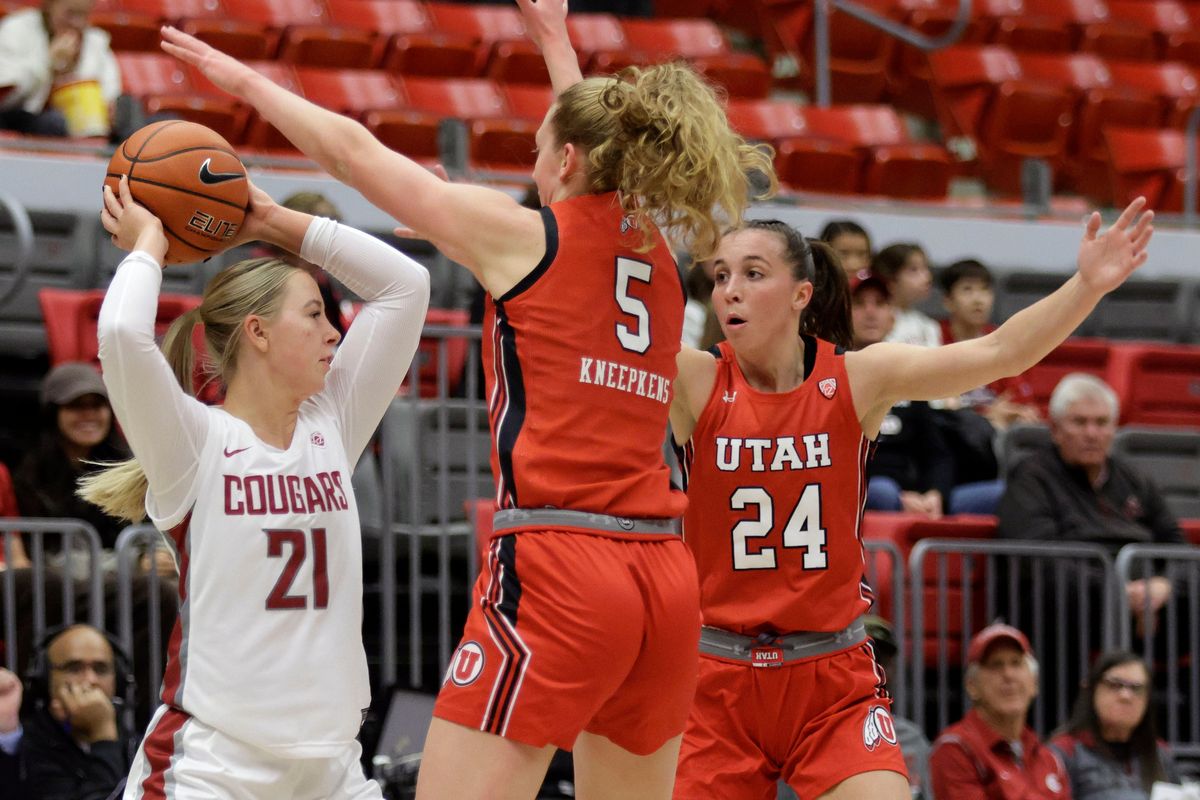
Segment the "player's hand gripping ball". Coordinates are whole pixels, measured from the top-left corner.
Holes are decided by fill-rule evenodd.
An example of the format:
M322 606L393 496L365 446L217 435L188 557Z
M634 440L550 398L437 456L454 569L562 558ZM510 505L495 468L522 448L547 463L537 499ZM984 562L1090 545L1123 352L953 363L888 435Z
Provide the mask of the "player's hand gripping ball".
M248 207L249 187L245 167L229 143L216 132L202 125L180 120L168 120L150 124L138 130L117 148L108 166L105 182L117 194L120 176L128 175L131 195L136 202L144 206L161 221L168 241L166 264L190 263L204 260L228 248L242 225Z

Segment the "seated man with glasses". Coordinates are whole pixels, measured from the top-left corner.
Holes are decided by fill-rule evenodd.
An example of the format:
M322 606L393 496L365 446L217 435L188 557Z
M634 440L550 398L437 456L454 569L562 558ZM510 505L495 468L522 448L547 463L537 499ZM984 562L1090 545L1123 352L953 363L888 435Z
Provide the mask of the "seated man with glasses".
M116 689L126 678L118 673L117 660L108 636L90 625L76 624L55 635L35 657L35 664L27 678L26 700L28 705L20 751L30 800L102 800L111 794L129 770L128 732L123 729Z

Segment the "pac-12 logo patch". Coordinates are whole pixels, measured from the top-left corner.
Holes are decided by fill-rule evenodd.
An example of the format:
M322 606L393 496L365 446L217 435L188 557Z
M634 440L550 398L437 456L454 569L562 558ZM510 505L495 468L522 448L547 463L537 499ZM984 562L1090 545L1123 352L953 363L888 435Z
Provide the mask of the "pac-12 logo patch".
M837 382L836 378L828 378L821 380L818 384L818 388L822 395L828 399L832 399L836 393L837 389Z
M311 435L310 440L313 445L321 448L325 448L325 440L323 436L320 432L313 432Z
M897 745L897 737L893 720L887 709L881 706L873 706L869 708L863 728L863 736L864 744L869 751L874 751L881 740L892 745Z
M468 686L477 680L482 671L485 660L484 652L479 644L473 641L467 641L460 646L451 665L449 677L455 685L462 687Z

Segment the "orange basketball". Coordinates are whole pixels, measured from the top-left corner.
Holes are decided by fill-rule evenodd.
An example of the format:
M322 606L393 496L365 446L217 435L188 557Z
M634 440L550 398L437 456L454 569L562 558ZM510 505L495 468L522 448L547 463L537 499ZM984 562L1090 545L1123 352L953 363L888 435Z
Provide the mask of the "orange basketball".
M161 220L169 245L165 263L171 264L201 261L225 250L241 226L248 206L249 191L245 167L227 141L216 132L202 125L180 120L168 120L150 124L138 130L117 148L108 166L105 184L117 192L120 177L127 174L132 197Z

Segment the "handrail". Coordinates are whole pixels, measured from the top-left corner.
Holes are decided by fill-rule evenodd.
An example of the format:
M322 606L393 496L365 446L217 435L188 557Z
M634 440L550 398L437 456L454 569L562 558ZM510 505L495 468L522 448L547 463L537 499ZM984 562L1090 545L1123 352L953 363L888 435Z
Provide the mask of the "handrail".
M1197 218L1197 144L1200 133L1200 105L1192 109L1187 119L1185 134L1184 213L1184 220L1186 227L1196 225Z
M0 295L0 306L2 306L22 288L28 276L30 264L33 256L34 240L32 221L24 205L13 195L0 189L0 202L9 213L17 240L16 253L12 267L13 275L10 285Z
M926 51L944 48L958 41L967 27L971 11L971 0L959 0L955 18L948 30L939 36L930 37L895 21L879 15L872 10L850 0L814 0L813 13L817 106L822 108L830 105L828 16L830 5L907 43Z

